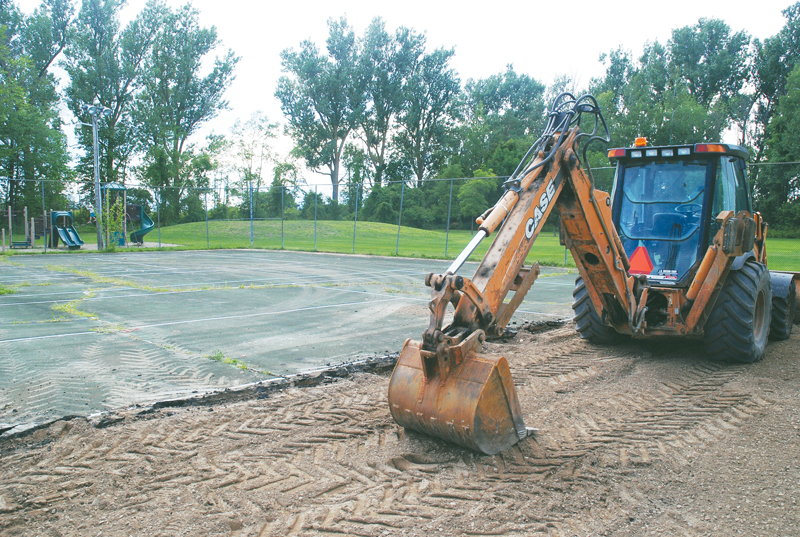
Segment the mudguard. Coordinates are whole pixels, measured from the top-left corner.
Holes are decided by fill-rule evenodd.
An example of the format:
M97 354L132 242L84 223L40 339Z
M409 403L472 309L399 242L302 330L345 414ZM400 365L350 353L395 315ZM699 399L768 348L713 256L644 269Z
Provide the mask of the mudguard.
M796 295L797 299L796 303L794 319L795 324L800 323L800 273L796 272L770 271L770 275L773 297L785 298L789 296L792 286L796 287Z
M750 259L755 259L755 254L751 251L749 251L744 254L735 258L730 270L739 270L743 267L745 262Z

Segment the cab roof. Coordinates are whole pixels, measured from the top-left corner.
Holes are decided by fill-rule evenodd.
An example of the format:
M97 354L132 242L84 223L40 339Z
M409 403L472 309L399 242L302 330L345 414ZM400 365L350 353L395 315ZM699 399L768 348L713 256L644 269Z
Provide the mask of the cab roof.
M687 144L664 146L654 146L640 145L635 147L611 149L608 153L608 158L617 160L628 159L653 158L657 157L666 158L696 155L701 156L726 155L737 157L749 161L749 154L746 148L737 145L718 143L702 143L700 144Z

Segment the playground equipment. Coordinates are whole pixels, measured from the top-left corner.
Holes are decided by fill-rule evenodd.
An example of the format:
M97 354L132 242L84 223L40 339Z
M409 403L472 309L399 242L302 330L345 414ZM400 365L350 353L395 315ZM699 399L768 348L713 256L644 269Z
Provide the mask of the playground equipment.
M127 187L116 182L107 184L102 187L103 195L103 207L102 212L104 223L106 244L110 245L127 246L128 222L133 228L136 223L140 223L140 229L134 229L130 234L130 241L139 245L143 244L143 237L156 226L144 210L144 206L137 204L127 204Z
M69 250L78 250L84 243L80 236L73 226L73 215L71 211L54 211L50 210L51 234L51 247L57 249L59 238ZM60 219L61 225L58 224Z
M126 205L126 193L127 189L125 186L115 182L111 182L102 186L104 204L103 215L105 234L105 242L108 247L114 244L120 246L126 246L127 224L127 219L123 209ZM111 229L115 223L121 224L122 229ZM111 197L115 198L112 204Z
M13 239L13 217L14 213L9 205L7 213L8 215L8 229L10 246L12 249L23 248L32 248L34 243L35 227L34 218L28 218L28 213L27 206L23 208L24 240L15 242ZM18 210L16 214L20 214Z
M155 227L155 224L145 211L143 206L139 204L130 204L126 206L126 219L130 220L132 224L136 223L140 223L140 229L132 231L130 235L130 241L139 245L143 244L143 237Z

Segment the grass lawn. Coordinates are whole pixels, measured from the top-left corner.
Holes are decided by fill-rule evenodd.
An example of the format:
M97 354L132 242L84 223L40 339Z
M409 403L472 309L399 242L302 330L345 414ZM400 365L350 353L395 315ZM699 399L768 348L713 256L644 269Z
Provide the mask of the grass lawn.
M800 239L778 238L771 238L767 234L766 247L768 267L773 270L779 270L800 272Z
M316 250L325 252L393 256L397 250L398 255L406 257L435 258L445 258L445 244L447 236L445 231L401 227L398 247L397 225L371 222L359 222L356 227L355 248L353 242L353 222L335 221L318 221ZM246 221L209 221L208 244L206 237L206 224L202 222L165 227L160 230L162 243L178 244L192 249L213 248L250 248L250 224ZM283 222L283 247L288 250L314 251L314 221L293 220ZM558 244L558 237L544 232L537 241L529 258L548 265L564 265L564 248ZM253 233L253 248L281 249L281 221L255 221ZM472 236L469 231L451 230L447 244L447 259L454 259L468 243ZM491 237L482 243L470 259L477 262L481 259L491 243ZM157 242L157 229L146 236L148 242ZM570 257L568 266L575 266Z
M316 250L325 252L393 256L398 244L397 225L359 221L356 228L355 249L353 242L353 221L318 221L317 226ZM189 249L222 248L250 248L250 221L210 221L207 244L205 221L165 227L161 229L161 243L176 244ZM445 230L424 230L401 226L398 255L406 257L454 259L473 237L469 231L451 229L445 257ZM767 249L770 270L800 271L800 239L768 238ZM302 220L283 221L283 248L288 250L315 251L314 222ZM547 230L539 236L528 257L529 264L537 260L541 265L564 266L564 248L559 245L558 236ZM253 248L282 249L281 221L254 221ZM491 237L481 244L470 259L480 261L491 243ZM144 239L153 244L158 241L158 230L154 229ZM82 226L79 233L93 238L94 227ZM568 254L566 267L575 267L572 257Z

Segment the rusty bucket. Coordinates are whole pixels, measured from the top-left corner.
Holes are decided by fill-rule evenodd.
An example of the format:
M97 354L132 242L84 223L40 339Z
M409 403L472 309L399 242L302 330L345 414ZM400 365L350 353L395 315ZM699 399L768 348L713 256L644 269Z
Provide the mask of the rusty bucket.
M388 396L392 416L399 425L455 443L465 447L491 455L507 449L528 435L507 362L504 357L493 357L470 351L465 353L462 360L450 360L449 364L441 362L433 353L422 351L420 342L407 340L393 372L389 385Z

